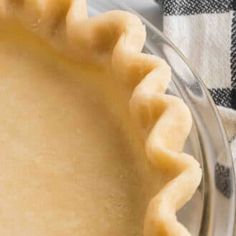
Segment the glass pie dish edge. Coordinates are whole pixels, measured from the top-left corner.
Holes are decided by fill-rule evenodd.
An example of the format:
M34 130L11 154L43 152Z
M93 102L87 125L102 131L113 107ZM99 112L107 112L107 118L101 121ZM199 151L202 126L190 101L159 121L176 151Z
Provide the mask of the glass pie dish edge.
M170 66L172 71L172 81L168 93L181 97L191 110L193 118L193 127L190 135L187 141L185 150L196 158L200 163L203 170L203 179L196 193L192 199L178 214L179 219L189 230L193 236L201 235L202 236L230 236L234 235L235 219L235 183L233 161L224 129L218 112L204 84L191 67L185 58L168 38L148 21L132 9L118 1L96 0L88 1L90 15L94 15L111 10L122 10L129 11L139 16L146 28L147 34L146 41L143 52L156 55L166 60Z

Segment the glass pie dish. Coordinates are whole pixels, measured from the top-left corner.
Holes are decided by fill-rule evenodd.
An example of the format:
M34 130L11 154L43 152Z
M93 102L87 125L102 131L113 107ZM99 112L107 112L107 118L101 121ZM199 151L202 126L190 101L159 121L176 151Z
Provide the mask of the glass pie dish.
M143 23L146 27L147 37L143 52L156 55L166 60L172 69L172 82L169 87L168 93L181 97L191 110L193 118L193 127L186 144L185 151L195 157L200 163L203 170L203 179L196 193L189 203L182 209L178 213L178 218L188 229L193 236L201 235L202 236L231 236L234 232L235 208L235 182L232 157L228 144L223 126L216 108L203 83L193 71L186 60L172 43L163 34L144 18L139 15L142 19ZM88 1L90 15L95 15L109 10L120 9L137 13L118 1L95 0Z

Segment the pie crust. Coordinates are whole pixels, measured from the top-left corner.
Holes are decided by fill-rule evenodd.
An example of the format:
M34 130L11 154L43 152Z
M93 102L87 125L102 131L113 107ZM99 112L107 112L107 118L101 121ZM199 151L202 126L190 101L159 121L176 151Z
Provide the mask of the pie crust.
M39 236L109 236L133 235L156 236L186 236L191 234L176 218L176 212L192 197L200 182L202 173L198 162L191 156L182 152L185 141L190 131L192 121L190 111L180 98L165 94L172 74L167 63L158 57L141 53L145 38L145 28L137 17L127 12L119 11L111 11L95 17L88 18L85 0L0 0L0 137L1 162L0 173L1 188L0 193L0 235Z

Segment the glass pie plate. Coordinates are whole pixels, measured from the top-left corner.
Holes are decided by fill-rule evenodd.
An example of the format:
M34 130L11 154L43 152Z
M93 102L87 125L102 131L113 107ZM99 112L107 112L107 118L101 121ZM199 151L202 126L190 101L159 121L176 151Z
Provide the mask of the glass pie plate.
M200 163L203 170L203 178L201 183L194 196L188 204L178 212L178 219L186 226L193 236L232 236L234 231L235 209L235 182L232 158L229 148L224 129L215 106L204 84L193 71L186 60L172 43L157 29L148 21L139 15L146 27L147 37L143 52L156 55L166 60L171 67L172 71L172 82L166 92L183 98L190 109L193 117L193 127L189 137L186 143L185 151L195 157ZM132 9L121 3L121 1L99 0L88 0L89 8L89 15L92 16L110 10L121 10L130 11L137 15Z

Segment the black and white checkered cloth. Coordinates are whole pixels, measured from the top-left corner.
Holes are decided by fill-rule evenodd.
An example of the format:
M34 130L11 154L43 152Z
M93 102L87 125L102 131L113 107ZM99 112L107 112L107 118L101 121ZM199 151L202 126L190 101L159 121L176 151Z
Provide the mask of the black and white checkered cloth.
M230 141L233 155L236 159L236 141L235 137L236 133L236 0L156 0L161 2L164 16L163 23L164 32L182 52L188 59L205 83L209 90L211 95L219 109Z

